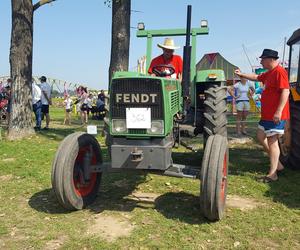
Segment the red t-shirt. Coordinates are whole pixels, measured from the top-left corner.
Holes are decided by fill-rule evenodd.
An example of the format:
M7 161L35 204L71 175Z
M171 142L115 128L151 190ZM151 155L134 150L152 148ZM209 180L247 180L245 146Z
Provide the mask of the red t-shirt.
M259 75L258 78L259 81L263 82L265 88L262 93L261 100L261 120L273 121L273 117L278 107L280 99L281 94L283 89L289 89L289 84L288 77L287 73L285 69L278 65L273 69ZM283 109L282 113L281 120L287 120L290 118L289 107L289 102L288 100Z
M178 76L179 74L182 75L183 62L181 57L178 55L173 55L169 60L165 60L163 56L164 55L160 55L152 60L149 68L148 71L149 74L152 74L152 68L155 66L159 65L166 64L166 65L171 64L175 69L176 78L178 79L179 78Z

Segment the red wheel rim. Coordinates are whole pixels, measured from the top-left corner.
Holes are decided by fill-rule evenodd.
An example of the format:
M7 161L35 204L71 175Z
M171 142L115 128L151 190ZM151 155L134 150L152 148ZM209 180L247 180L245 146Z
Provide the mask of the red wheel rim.
M73 174L73 182L75 191L77 195L83 197L89 195L93 190L96 184L97 178L97 172L91 173L90 179L88 182L84 181L83 170L82 165L83 167L83 160L86 153L86 152L90 151L90 147L86 146L79 149L79 151L77 157L74 164L80 167L74 167ZM97 159L94 150L92 153L92 157L91 164L95 164L97 163ZM81 170L83 171L78 171Z
M227 153L225 153L223 161L222 177L221 188L221 197L220 195L222 203L226 202L225 201L226 190L227 180Z

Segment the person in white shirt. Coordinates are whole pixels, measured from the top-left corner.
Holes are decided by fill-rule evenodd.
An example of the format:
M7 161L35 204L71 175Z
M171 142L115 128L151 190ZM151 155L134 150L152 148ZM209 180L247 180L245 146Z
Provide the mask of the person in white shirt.
M234 84L232 89L231 89L230 93L233 97L235 99L237 112L236 131L238 136L242 135L240 134L247 135L246 128L246 120L250 109L249 96L253 94L254 90L254 85L248 81L244 78L240 78L240 81Z
M35 115L36 121L36 126L33 128L37 131L39 131L41 129L42 113L42 108L41 97L42 93L40 88L34 81L32 84L32 101L33 111Z
M64 104L65 106L65 116L63 124L65 125L68 124L66 125L71 125L71 108L73 104L72 100L68 94L66 95L65 96Z
M42 94L41 98L42 106L42 113L46 118L46 127L43 128L46 130L50 129L49 128L50 119L49 110L49 105L51 105L52 104L51 99L51 88L50 84L46 82L47 80L48 79L44 76L43 76L38 79L41 81L41 88Z

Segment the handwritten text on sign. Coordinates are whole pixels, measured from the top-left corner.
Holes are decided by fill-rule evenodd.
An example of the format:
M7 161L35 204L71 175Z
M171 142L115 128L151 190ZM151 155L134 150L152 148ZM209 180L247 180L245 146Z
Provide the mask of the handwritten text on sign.
M126 125L128 129L144 129L151 128L151 108L126 108Z

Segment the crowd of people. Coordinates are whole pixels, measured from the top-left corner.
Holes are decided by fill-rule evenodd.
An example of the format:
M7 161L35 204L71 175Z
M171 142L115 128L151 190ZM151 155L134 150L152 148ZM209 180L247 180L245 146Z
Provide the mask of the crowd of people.
M72 112L75 107L77 113L80 117L82 125L88 125L89 114L91 113L93 119L102 119L105 115L106 111L105 106L105 94L103 89L99 92L97 98L93 93L89 93L87 87L79 86L76 90L76 97L71 97L66 91L64 94L64 99L63 103L65 114L63 125L71 125ZM35 82L32 83L32 99L33 111L35 115L36 121L36 126L33 128L37 131L41 130L42 121L45 116L46 125L42 130L48 130L50 122L49 105L52 105L51 92L51 87L49 83L47 83L47 79L45 76L39 77L40 85Z
M92 119L101 119L105 116L107 109L106 111L105 102L106 96L103 89L100 91L97 96L93 93L89 93L86 87L80 86L76 89L77 94L77 98L74 103L76 106L76 110L78 114L80 114L82 126L88 123L89 114L93 115L92 116Z
M7 120L9 119L10 107L10 103L11 87L11 83L13 81L9 78L5 81L7 82L0 82L0 120Z

